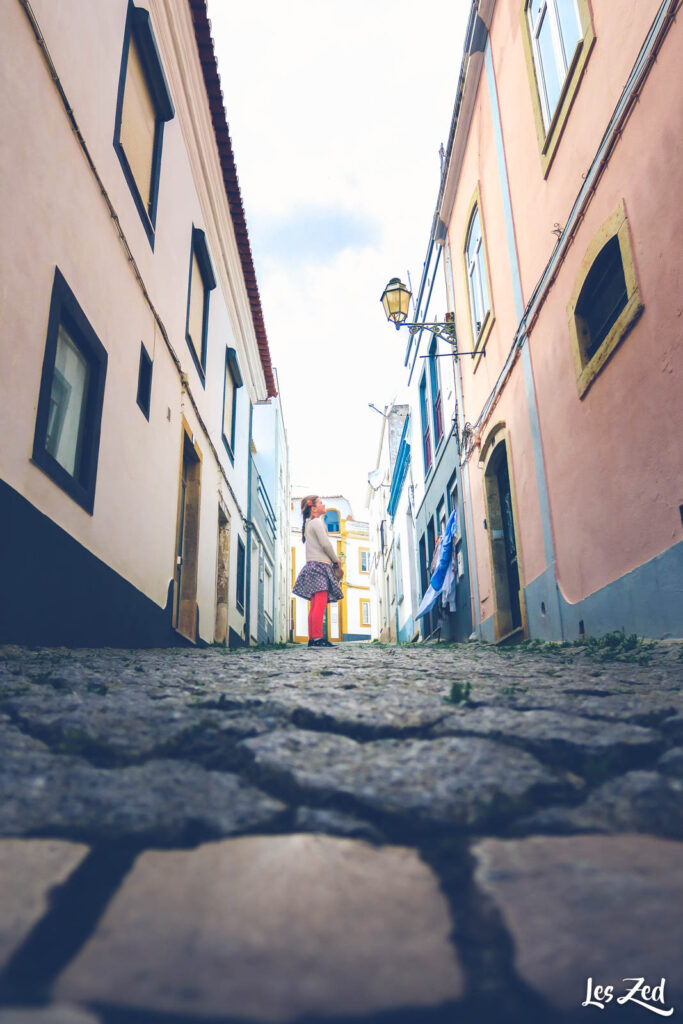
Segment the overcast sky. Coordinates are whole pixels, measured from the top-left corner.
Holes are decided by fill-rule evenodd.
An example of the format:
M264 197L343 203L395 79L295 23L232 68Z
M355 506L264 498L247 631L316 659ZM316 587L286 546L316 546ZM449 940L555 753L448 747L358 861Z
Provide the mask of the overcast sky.
M358 518L364 515L368 472L374 467L382 420L367 404L383 407L406 392L407 373L402 363L409 335L388 325L379 300L385 284L396 275L418 287L439 187L441 144L447 144L470 0L347 0L333 4L325 0L258 0L251 4L209 0L208 6L272 359L278 373L290 452L292 485L323 494L345 494Z

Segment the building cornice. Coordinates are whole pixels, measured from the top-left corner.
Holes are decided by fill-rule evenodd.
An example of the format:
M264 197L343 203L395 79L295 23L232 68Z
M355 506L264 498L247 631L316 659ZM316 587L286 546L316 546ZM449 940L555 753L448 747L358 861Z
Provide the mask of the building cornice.
M255 334L266 386L268 397L275 397L277 391L254 266L246 221L225 110L216 57L205 0L188 0L199 59L201 67L223 181L229 207Z
M436 209L435 222L439 219L448 224L453 207L471 121L484 62L484 52L493 15L496 0L473 0L465 36L465 43L444 163L444 170Z

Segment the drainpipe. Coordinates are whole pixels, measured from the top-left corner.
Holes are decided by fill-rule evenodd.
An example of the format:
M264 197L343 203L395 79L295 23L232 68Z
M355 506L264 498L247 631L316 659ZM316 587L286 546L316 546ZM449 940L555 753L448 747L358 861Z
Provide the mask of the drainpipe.
M250 629L251 607L251 564L252 560L251 549L252 515L252 450L253 406L250 400L249 411L249 423L247 452L248 462L248 491L246 529L246 569L245 618L246 646L250 645L251 633Z

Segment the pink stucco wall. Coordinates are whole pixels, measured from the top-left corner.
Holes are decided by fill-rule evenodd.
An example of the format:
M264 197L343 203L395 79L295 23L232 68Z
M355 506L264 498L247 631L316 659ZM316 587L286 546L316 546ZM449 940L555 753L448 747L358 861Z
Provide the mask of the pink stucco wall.
M683 462L679 437L682 408L680 318L682 231L679 197L682 191L681 94L676 58L681 26L673 25L528 339L540 423L542 465L546 476L559 585L567 601L576 602L667 549L683 536L679 507ZM591 5L596 38L549 173L543 177L521 33L519 0L497 0L490 36L523 299L526 305L557 242L552 228L563 227L658 7L657 0L629 5L627 18L619 4ZM484 359L475 368L469 359L461 360L465 419L474 423L498 377L516 331L518 318L513 302L512 277L486 70L482 72L449 225L457 328L461 348L470 348L471 334L462 256L469 205L478 182L495 320ZM596 232L624 199L644 313L634 330L618 347L582 400L578 396L566 310L583 258ZM484 443L491 428L502 422L508 431L510 469L516 509L522 583L529 584L547 567L527 399L519 357L481 434ZM475 452L468 462L482 618L493 613L488 540L481 521L486 516L482 475Z
M683 124L683 107L680 90L670 89L679 71L673 37L667 40L613 156L532 334L531 346L546 459L560 586L568 601L575 601L667 549L683 536L680 513L683 449L679 439L683 404L683 356L680 297L683 292L680 196L683 192L683 154L677 125ZM622 342L581 400L577 395L571 351L567 343L566 306L588 245L603 223L624 199L641 299L646 309L632 331Z
M521 3L516 0L498 0L491 27L491 46L500 110L524 302L528 301L552 251L555 240L552 231L556 224L563 226L625 83L659 5L658 0L642 0L628 5L628 17L620 4L594 2L591 6L596 39L547 178L543 179L520 22Z

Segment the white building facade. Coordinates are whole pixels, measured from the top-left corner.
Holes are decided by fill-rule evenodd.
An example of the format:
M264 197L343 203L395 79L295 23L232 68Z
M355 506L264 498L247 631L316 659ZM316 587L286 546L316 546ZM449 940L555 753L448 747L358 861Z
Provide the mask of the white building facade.
M371 581L374 611L373 638L390 642L409 642L415 638L419 628L415 615L419 601L417 587L417 571L415 545L414 490L412 467L412 422L409 404L394 405L386 408L381 432L376 466L369 475L368 503L369 507L371 547Z
M86 0L5 4L1 39L2 133L7 154L0 169L2 307L0 418L4 442L0 456L0 514L4 523L0 640L24 643L152 646L188 642L245 643L254 629L248 622L248 564L252 409L277 394L205 5L197 0L150 0L146 6L123 0L94 5Z

